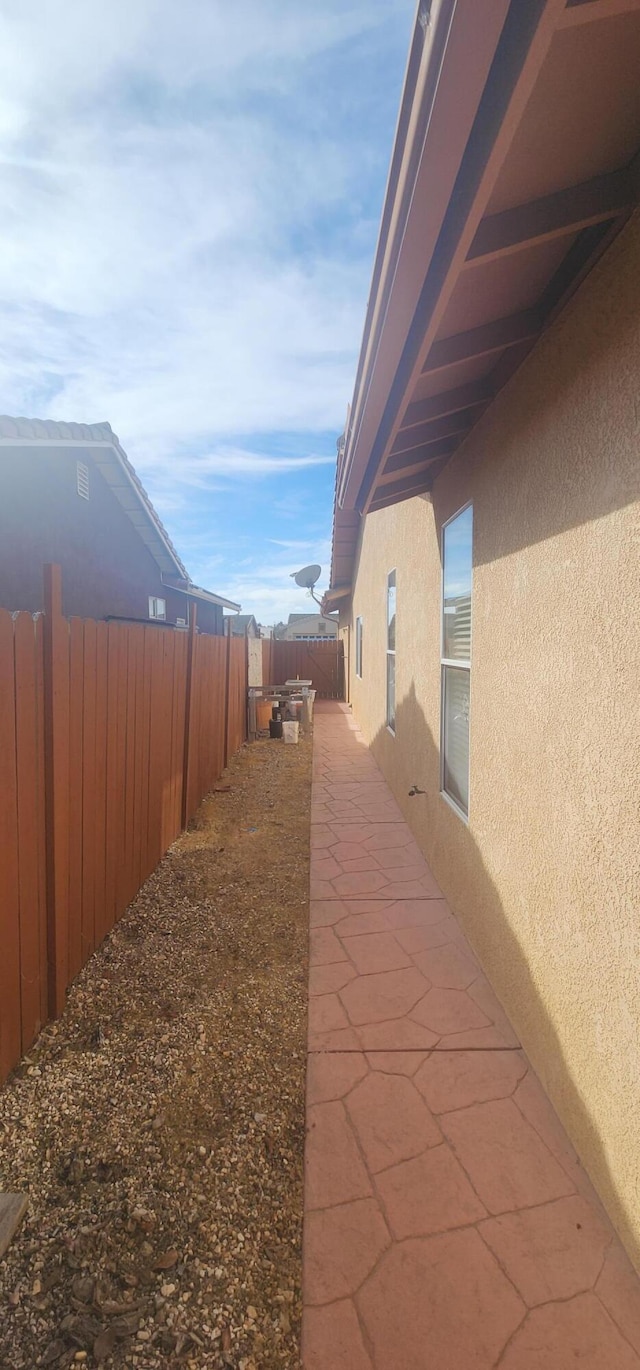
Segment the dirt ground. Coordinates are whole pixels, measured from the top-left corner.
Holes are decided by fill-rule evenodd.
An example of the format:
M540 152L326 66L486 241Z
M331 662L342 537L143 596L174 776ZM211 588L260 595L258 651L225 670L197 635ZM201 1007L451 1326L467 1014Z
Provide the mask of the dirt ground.
M0 1188L29 1193L29 1214L0 1266L0 1368L120 1366L261 1369L299 1366L299 1345L310 776L311 743L304 739L297 747L266 741L243 748L219 783L232 789L209 797L114 930L71 987L64 1017L48 1027L0 1094Z

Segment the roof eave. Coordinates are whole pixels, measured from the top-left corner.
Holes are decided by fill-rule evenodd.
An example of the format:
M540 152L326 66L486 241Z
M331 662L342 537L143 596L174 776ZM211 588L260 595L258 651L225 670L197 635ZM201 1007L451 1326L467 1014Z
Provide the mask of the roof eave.
M187 597L201 600L229 610L238 613L241 611L241 605L228 599L193 585L187 578L187 584L183 586L172 585L166 587L173 589L179 593L185 594Z
M422 5L418 9L401 108L411 110L399 122L403 140L401 149L394 149L392 163L399 162L395 175L390 177L383 216L373 276L373 295L369 302L340 479L336 493L338 507L357 510L360 490L373 443L383 416L382 396L388 394L401 358L403 344L410 327L415 296L411 288L417 265L429 262L435 250L509 8L509 0L490 0L480 7L476 0L434 0L426 25L421 22Z

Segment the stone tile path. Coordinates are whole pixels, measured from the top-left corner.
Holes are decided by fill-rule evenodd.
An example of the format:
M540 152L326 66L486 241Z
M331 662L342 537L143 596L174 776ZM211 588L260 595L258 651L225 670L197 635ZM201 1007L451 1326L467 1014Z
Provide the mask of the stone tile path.
M305 1202L303 1363L306 1370L571 1370L640 1370L640 1285L543 1090L345 706L320 703L316 710L312 820L311 949Z

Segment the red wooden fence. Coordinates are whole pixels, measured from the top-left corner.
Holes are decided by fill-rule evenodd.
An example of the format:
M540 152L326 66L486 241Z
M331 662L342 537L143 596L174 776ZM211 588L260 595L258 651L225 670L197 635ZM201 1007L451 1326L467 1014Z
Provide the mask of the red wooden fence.
M288 679L310 679L319 697L342 699L344 695L344 673L343 644L341 640L332 639L325 641L291 641L268 639L263 642L263 683L268 684L282 684Z
M117 920L246 737L247 648L245 640L197 635L194 621L189 635L155 626L63 618L59 569L48 567L44 617L0 610L0 1063L2 1079L29 1046L47 1017L62 1012L68 985Z

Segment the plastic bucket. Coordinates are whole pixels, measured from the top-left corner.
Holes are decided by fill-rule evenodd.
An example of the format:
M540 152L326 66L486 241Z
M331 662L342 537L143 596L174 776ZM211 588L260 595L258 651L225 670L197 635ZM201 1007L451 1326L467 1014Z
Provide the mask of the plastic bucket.
M287 721L282 724L282 733L285 743L298 743L299 737L299 722L295 721L296 722Z

